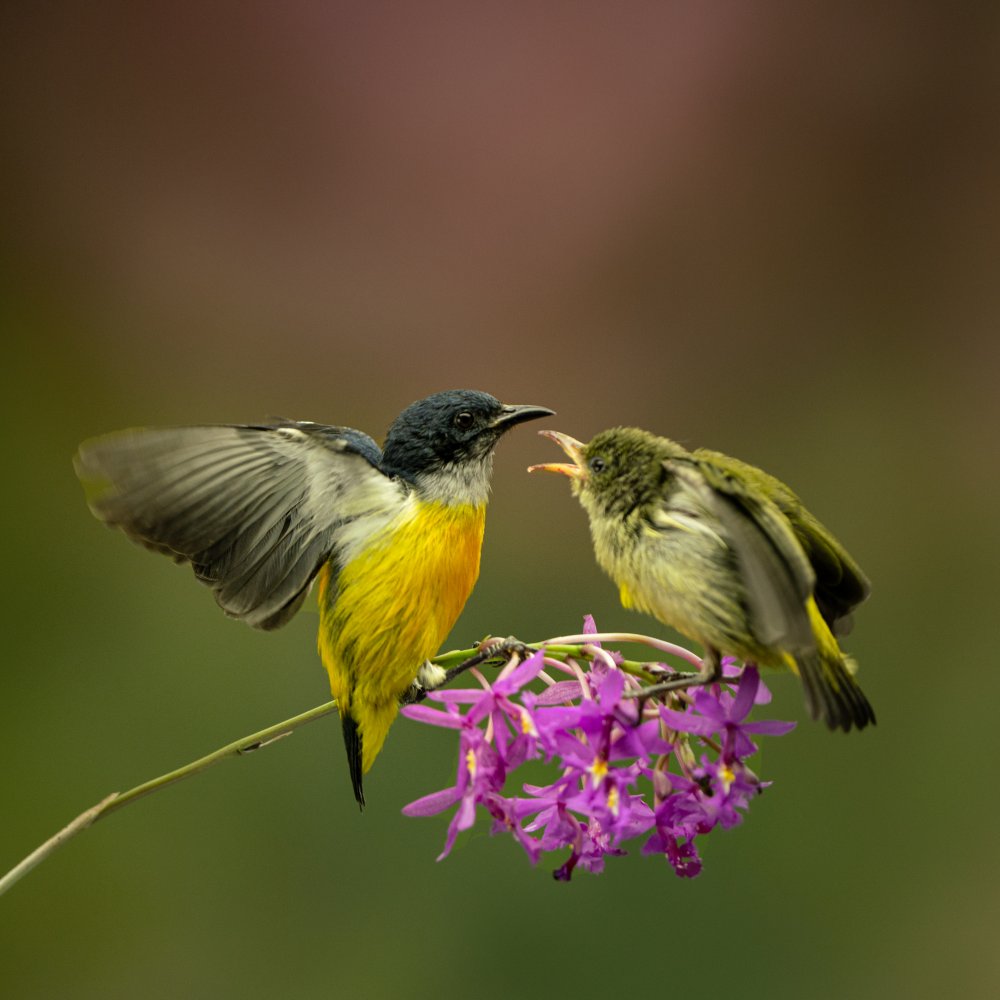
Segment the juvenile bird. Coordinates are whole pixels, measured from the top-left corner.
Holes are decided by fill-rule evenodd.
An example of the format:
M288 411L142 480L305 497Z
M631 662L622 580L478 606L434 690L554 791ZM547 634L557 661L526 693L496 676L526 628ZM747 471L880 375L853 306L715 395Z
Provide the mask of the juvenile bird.
M851 610L868 597L871 585L855 561L785 484L758 468L717 452L701 449L690 452L673 441L632 427L604 431L585 444L558 432L540 431L561 446L573 463L550 463L530 467L571 476L572 488L588 515L597 561L619 587L622 605L649 613L705 647L701 673L656 686L662 690L712 682L720 676L722 654L764 666L785 668L801 676L809 715L844 731L876 722L874 712L855 679L853 662L844 655L836 638L849 630Z
M505 405L484 391L458 390L436 393L405 408L391 425L382 450L370 436L352 428L284 420L266 425L203 426L123 431L83 443L74 461L95 516L147 547L192 565L196 577L210 587L225 613L259 629L272 630L292 619L316 581L320 614L318 646L339 709L355 798L364 807L363 777L380 751L401 699L414 682L437 683L442 672L429 664L459 616L477 580L494 450L501 436L517 424L554 413L534 405Z

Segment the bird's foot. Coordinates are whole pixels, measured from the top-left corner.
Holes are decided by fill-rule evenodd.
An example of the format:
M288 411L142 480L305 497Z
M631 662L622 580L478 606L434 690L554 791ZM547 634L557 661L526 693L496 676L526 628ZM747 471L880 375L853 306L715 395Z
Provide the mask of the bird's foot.
M646 687L627 692L625 697L632 697L640 699L640 706L644 706L647 700L668 692L685 690L692 687L707 686L721 679L722 674L720 653L709 648L703 658L701 670L694 673L682 674Z
M489 637L478 644L476 654L449 670L427 661L421 666L414 681L400 700L401 705L413 704L424 700L429 692L444 686L458 676L470 669L498 659L507 659L514 654L523 660L535 652L533 648L512 636L504 639Z
M522 661L537 651L512 635L503 639L488 637L478 644L479 653L484 655L483 662L496 658L502 654L517 655Z
M477 651L473 656L447 671L446 683L470 669L497 660L507 661L511 656L516 655L523 660L536 651L531 647L512 636L502 639L488 637L477 644Z

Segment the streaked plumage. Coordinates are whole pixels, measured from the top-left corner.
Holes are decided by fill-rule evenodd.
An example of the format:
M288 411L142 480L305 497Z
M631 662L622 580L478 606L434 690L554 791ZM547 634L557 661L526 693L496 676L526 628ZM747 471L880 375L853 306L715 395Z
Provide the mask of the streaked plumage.
M364 804L362 777L378 755L401 698L451 629L476 582L494 448L504 432L517 423L552 413L541 407L504 405L486 393L463 390L435 394L404 409L390 428L383 451L368 435L352 429L291 420L265 425L188 427L123 431L84 443L74 461L96 516L146 547L191 564L198 579L207 585L226 614L263 630L281 627L298 611L314 580L319 579L319 647L342 718L355 796Z
M589 517L597 561L619 586L622 604L646 612L703 644L710 663L725 653L760 665L790 669L802 677L809 714L845 730L875 722L874 713L853 676L853 663L841 652L836 636L846 633L852 609L869 595L870 585L855 561L784 484L761 470L720 453L701 449L691 453L673 441L633 428L620 428L602 432L585 446L564 435L546 432L574 459L574 465L554 464L535 467L570 474L575 492Z

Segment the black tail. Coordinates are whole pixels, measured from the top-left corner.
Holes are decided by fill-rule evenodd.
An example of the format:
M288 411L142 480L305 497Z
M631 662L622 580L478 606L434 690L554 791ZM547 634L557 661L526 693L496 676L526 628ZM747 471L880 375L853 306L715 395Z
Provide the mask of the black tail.
M364 810L365 802L363 787L362 756L362 737L355 719L348 714L342 716L342 728L352 783L355 797L361 809Z

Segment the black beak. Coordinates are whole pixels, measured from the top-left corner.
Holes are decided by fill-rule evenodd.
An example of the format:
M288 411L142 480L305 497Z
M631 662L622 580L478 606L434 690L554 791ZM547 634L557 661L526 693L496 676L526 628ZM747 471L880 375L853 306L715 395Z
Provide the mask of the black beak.
M502 433L516 425L531 420L554 415L555 411L544 407L527 404L523 405L505 404L489 426Z

